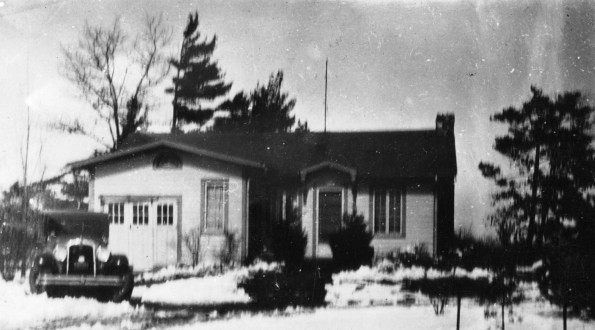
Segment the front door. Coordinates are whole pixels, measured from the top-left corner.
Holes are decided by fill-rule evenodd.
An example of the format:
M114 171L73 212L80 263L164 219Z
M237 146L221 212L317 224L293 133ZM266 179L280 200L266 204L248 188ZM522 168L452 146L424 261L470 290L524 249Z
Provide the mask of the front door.
M328 191L330 192L321 191L319 194L319 212L318 216L319 222L319 243L328 243L329 235L337 231L341 228L342 210L342 192L338 191Z

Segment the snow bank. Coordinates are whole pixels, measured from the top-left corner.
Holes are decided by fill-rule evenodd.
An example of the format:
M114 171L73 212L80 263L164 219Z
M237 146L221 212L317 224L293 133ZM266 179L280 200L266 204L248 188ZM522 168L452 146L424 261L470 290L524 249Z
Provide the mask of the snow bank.
M188 266L170 266L154 271L145 272L137 275L135 278L135 283L139 283L142 285L150 285L156 283L161 283L172 280L196 277L200 277L217 275L223 273L223 270L218 266L211 264L201 264L194 267Z
M238 288L236 285L244 279L248 278L257 271L272 272L277 272L281 269L279 265L275 263L265 263L261 262L248 267L244 267L230 271L222 275L199 277L186 279L174 280L165 283L148 286L136 286L132 296L144 303L166 304L177 305L208 305L215 304L248 303L250 299L243 289Z
M250 300L243 290L237 288L237 281L235 275L230 273L223 275L170 281L162 284L154 285L145 289L138 290L141 292L141 302L146 303L153 303L179 305L196 305L211 304L234 303L244 303Z
M7 282L0 280L0 329L19 329L35 327L39 327L52 322L59 322L62 320L97 320L109 318L119 318L145 312L141 309L137 310L127 303L100 303L96 300L84 298L76 298L50 299L45 294L37 295L30 295L27 281L21 282L18 280Z
M401 292L401 283L406 279L420 279L426 276L430 279L434 279L448 277L452 277L454 273L430 269L426 272L422 267L398 268L389 272L386 271L386 267L381 266L376 268L364 267L360 267L358 270L341 272L332 276L332 283L325 286L326 292L325 301L332 306L338 307L342 307L355 305L359 306L382 305L394 305L398 303L404 303L427 304L428 300L411 293L405 292ZM486 269L475 269L470 272L458 268L455 273L455 277L466 277L475 279L480 278L491 278L491 274Z
M333 275L333 282L339 283L348 282L362 282L385 283L400 283L405 279L420 279L426 277L426 271L421 267L412 267L408 268L400 267L391 272L384 271L383 268L372 268L364 266L354 271L344 271ZM488 270L476 268L469 272L458 267L454 275L457 277L466 277L474 279L483 278L491 278L491 274ZM447 272L434 269L427 270L427 278L432 279L448 277L454 276L452 271Z

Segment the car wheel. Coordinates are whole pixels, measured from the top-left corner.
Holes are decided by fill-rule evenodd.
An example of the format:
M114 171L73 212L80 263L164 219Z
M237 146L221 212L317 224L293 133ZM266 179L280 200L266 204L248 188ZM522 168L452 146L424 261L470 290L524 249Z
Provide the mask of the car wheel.
M47 291L46 287L44 285L40 285L36 283L38 278L43 274L49 274L53 273L49 270L45 268L33 267L30 272L29 279L30 289L31 293L36 294L40 294ZM53 291L49 289L48 295L50 294L49 293Z
M127 300L129 300L131 296L134 286L134 279L132 273L133 272L129 272L124 275L123 276L123 283L121 287L117 289L116 290L113 295L111 300L114 302L119 302Z

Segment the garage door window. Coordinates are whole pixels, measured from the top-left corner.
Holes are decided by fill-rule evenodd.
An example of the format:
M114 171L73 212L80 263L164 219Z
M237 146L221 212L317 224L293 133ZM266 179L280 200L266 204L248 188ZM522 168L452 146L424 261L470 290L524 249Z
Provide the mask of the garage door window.
M157 225L170 226L172 226L174 221L174 209L173 204L169 203L165 204L158 204L157 207Z
M133 206L133 225L148 225L149 223L149 206L148 204L140 203L134 203Z
M108 203L108 214L110 221L111 224L123 224L124 222L124 203Z

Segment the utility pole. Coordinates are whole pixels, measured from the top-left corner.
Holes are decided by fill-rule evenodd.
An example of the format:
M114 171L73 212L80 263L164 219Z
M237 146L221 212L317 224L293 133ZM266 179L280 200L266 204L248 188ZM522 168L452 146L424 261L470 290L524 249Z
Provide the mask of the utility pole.
M326 133L327 113L328 108L327 107L327 95L328 75L328 56L326 60L325 73L325 92L324 111L324 132Z

